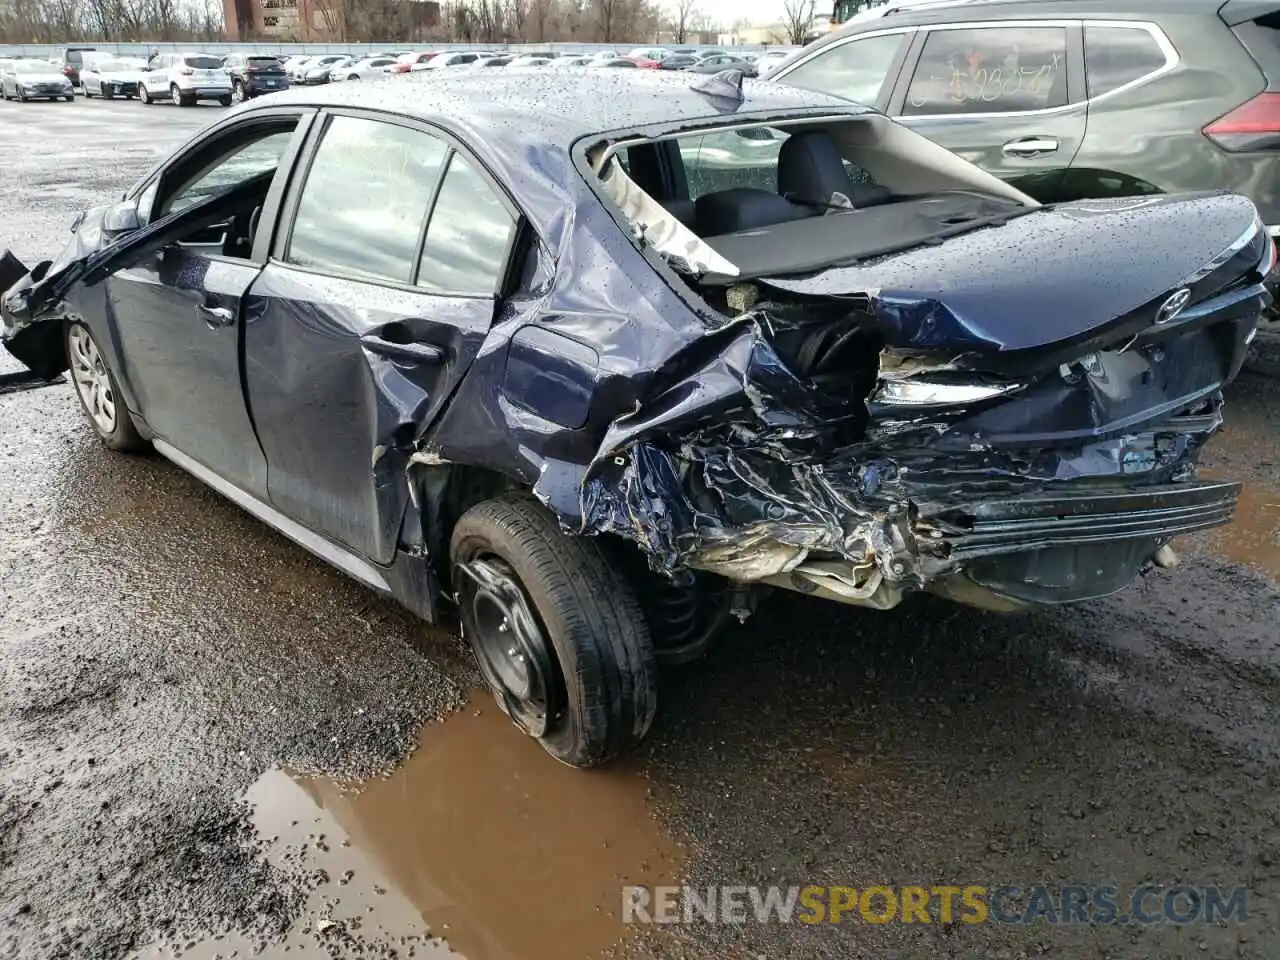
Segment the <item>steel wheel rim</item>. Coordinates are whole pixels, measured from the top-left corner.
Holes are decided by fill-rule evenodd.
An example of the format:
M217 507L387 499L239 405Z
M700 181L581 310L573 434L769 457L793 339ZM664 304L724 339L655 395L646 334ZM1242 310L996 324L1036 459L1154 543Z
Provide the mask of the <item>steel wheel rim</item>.
M560 714L562 697L556 679L556 668L550 645L515 571L499 558L489 555L459 565L459 606L462 613L463 630L475 654L481 670L499 706L522 731L535 738L544 736Z
M105 365L93 339L84 327L77 325L72 327L69 337L71 370L78 394L84 407L101 433L108 435L114 432L116 427L116 400Z

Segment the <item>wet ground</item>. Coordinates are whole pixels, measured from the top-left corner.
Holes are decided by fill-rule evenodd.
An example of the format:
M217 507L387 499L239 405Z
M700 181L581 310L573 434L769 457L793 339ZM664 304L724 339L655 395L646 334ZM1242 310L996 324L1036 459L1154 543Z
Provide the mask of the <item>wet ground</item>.
M113 456L96 444L67 385L20 391L0 380L0 957L407 956L462 954L477 960L565 960L603 953L651 958L1062 957L1280 957L1280 381L1249 375L1231 389L1228 427L1206 456L1213 472L1248 483L1235 525L1181 546L1185 562L1101 603L1007 619L925 601L882 615L778 596L698 664L664 673L660 717L640 756L601 772L562 769L511 730L482 696L464 648L448 630L431 630L318 562L160 459ZM934 885L1246 885L1251 892L1245 923L1107 927L981 924L708 924L628 931L620 921L622 884ZM56 252L77 209L118 193L158 156L222 110L82 102L0 106L0 232L27 262Z

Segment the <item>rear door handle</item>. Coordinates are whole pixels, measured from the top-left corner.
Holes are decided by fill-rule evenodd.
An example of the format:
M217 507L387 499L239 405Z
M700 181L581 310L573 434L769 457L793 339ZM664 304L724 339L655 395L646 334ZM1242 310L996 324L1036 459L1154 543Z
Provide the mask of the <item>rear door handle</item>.
M1029 137L1007 142L1002 146L1002 152L1007 155L1022 157L1029 157L1057 151L1059 147L1058 139L1051 137Z
M371 352L394 360L430 364L441 363L444 359L444 351L439 347L432 344L420 342L397 342L385 339L374 334L369 334L360 338L361 345Z
M225 307L212 307L201 304L197 307L197 312L207 325L212 328L221 328L233 326L236 318L235 312Z

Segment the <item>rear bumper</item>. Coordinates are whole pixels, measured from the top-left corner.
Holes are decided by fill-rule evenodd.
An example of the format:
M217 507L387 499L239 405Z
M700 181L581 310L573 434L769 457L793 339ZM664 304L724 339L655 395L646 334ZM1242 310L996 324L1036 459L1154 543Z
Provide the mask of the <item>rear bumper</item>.
M1014 500L987 501L949 508L921 520L926 543L939 545L951 560L965 560L1007 554L1127 540L1165 541L1174 536L1229 523L1234 512L1241 484L1221 481L1217 483L1181 483L1121 492L1060 492L1021 496Z

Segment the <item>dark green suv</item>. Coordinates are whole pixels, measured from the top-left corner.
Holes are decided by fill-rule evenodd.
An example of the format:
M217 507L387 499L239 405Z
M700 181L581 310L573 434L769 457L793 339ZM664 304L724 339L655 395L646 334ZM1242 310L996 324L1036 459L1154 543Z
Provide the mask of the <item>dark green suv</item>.
M1175 191L1227 190L1251 197L1274 234L1280 233L1280 0L957 0L897 7L891 0L881 17L873 13L802 49L772 72L770 79L871 104L1045 202Z

